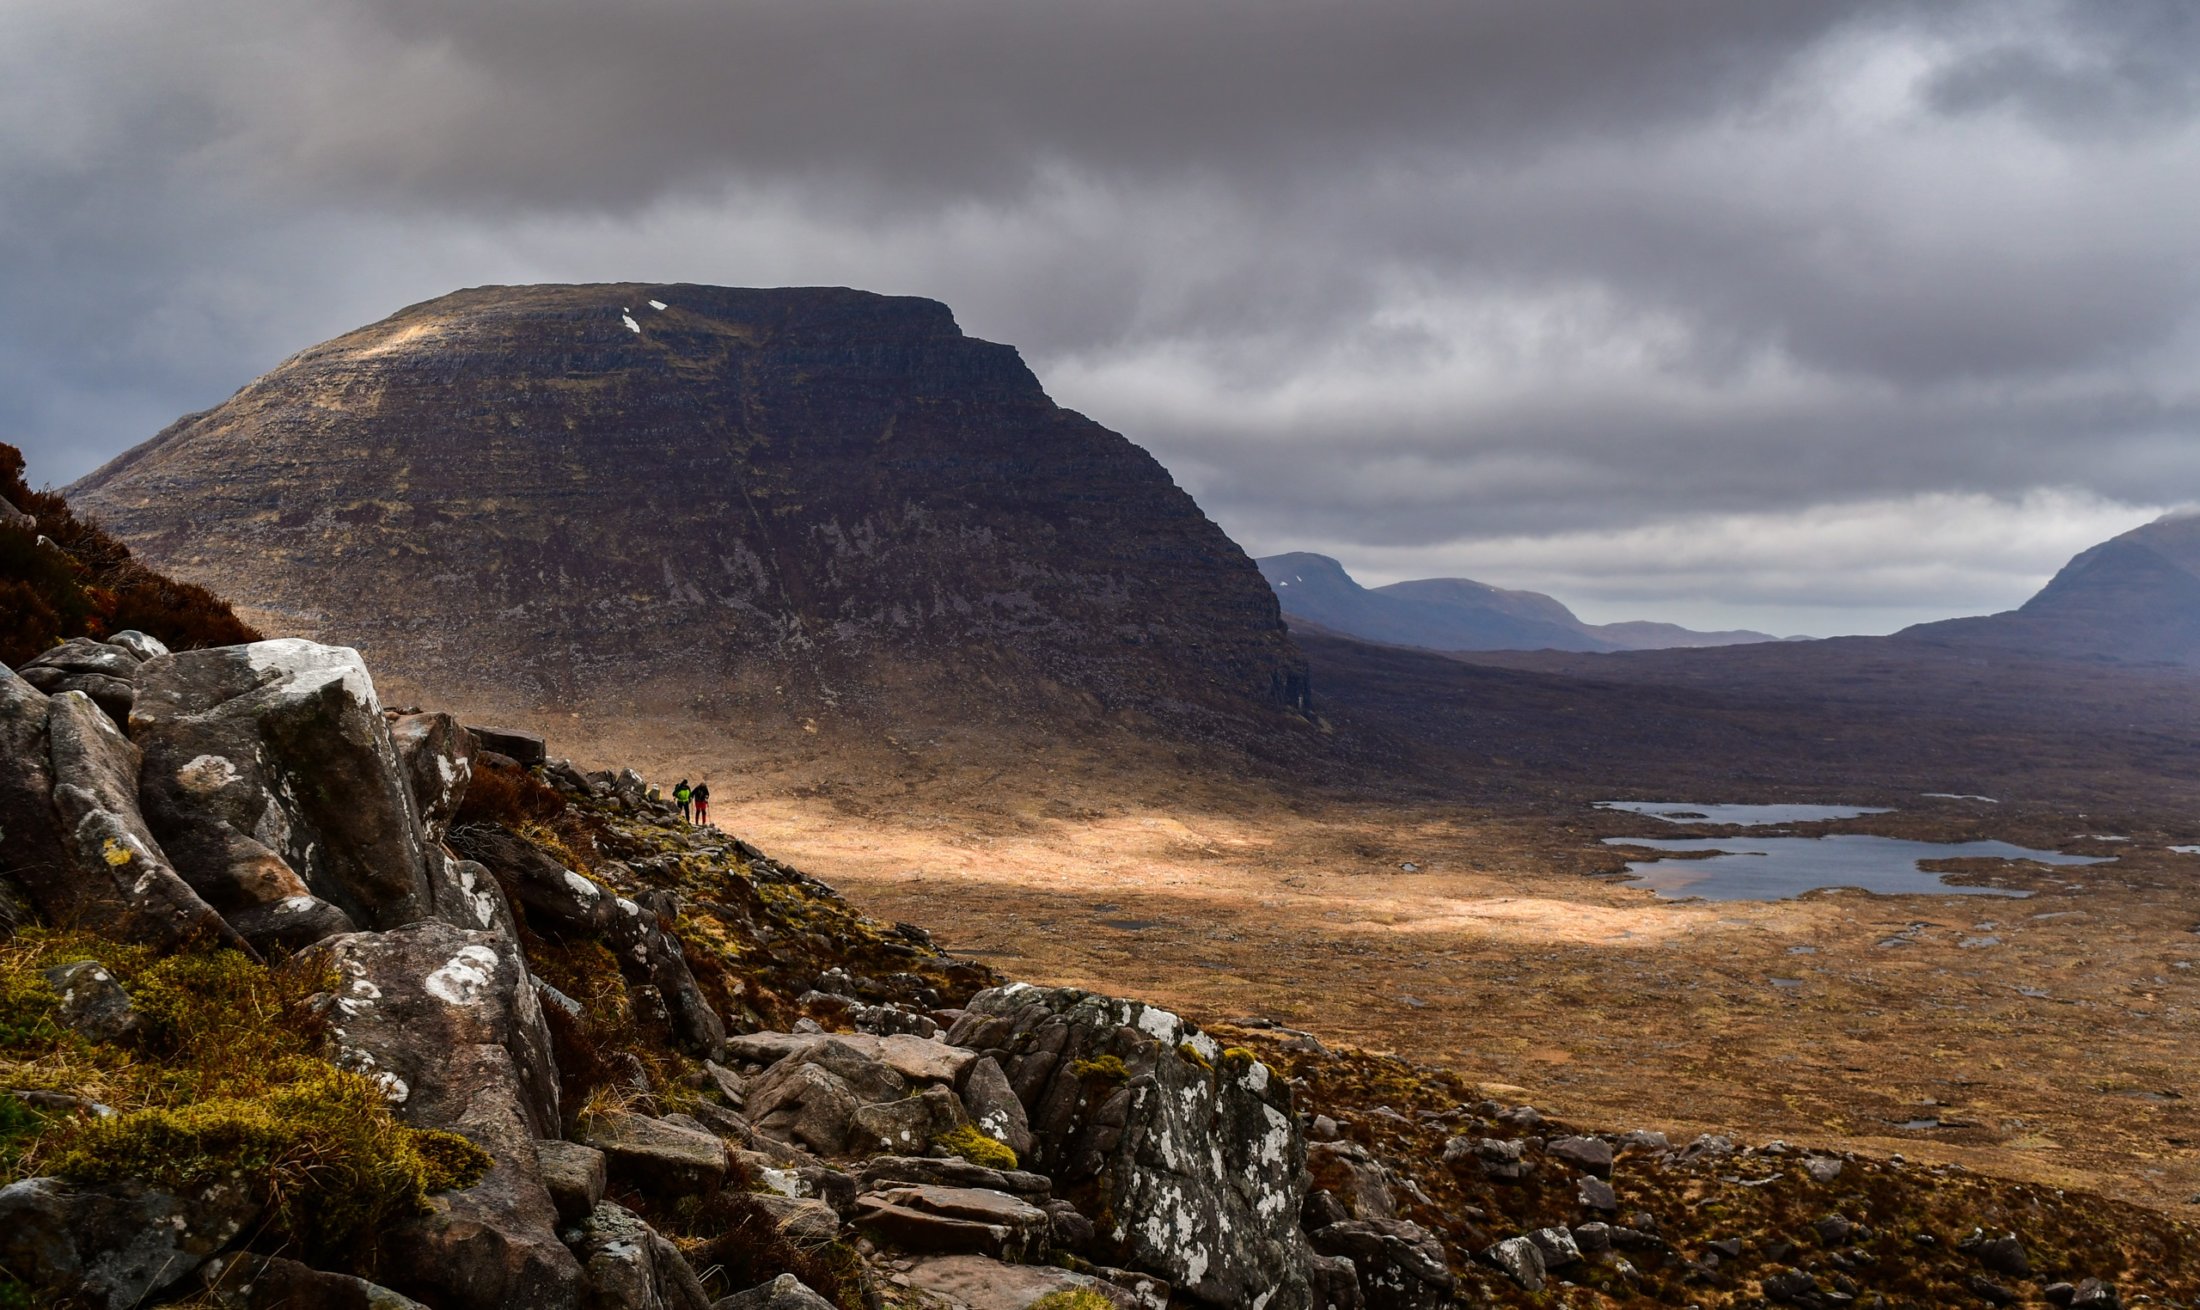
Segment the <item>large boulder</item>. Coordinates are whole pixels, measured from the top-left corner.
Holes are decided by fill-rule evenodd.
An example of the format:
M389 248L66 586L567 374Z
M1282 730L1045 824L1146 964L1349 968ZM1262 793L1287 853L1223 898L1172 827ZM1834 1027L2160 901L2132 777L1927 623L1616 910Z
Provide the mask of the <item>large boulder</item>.
M710 1310L711 1300L679 1249L639 1217L613 1202L603 1202L567 1237L583 1268L582 1310Z
M143 794L148 820L193 887L231 918L250 921L260 937L295 947L301 937L397 927L431 917L435 910L427 842L368 672L354 650L288 639L160 656L141 665L130 733L146 752Z
M215 1258L201 1270L206 1302L217 1310L373 1310L428 1310L415 1300L356 1277L314 1269L292 1259L239 1253Z
M71 691L49 699L46 731L52 782L52 801L64 860L57 869L23 871L23 884L50 921L167 948L202 938L242 945L217 912L177 873L138 810L140 752L85 694Z
M48 732L49 698L8 668L0 664L0 874L42 905L67 889L72 881L66 878L67 857L53 803L53 781Z
M728 1152L723 1140L710 1133L632 1112L612 1111L583 1118L578 1135L583 1144L603 1153L611 1177L656 1197L676 1198L717 1192L728 1171Z
M0 1266L35 1294L34 1304L83 1304L111 1310L131 1310L185 1279L230 1244L259 1216L260 1204L245 1189L228 1183L212 1184L180 1195L134 1183L77 1189L50 1178L32 1178L0 1188Z
M419 815L430 840L441 840L463 801L472 776L472 761L476 746L475 737L448 713L427 712L395 716L389 723L390 734Z
M1440 1239L1417 1224L1392 1218L1347 1219L1314 1232L1311 1243L1322 1254L1349 1260L1356 1273L1356 1283L1367 1310L1438 1310L1451 1303L1454 1281Z
M430 921L386 932L346 934L316 945L307 956L330 967L337 984L323 1002L337 1061L378 1080L407 1123L461 1133L490 1153L495 1163L476 1186L435 1198L435 1211L385 1234L383 1275L392 1287L446 1310L484 1310L513 1304L561 1310L575 1306L581 1271L556 1234L557 1209L536 1165L536 1138L559 1136L557 1089L548 1036L533 985L515 943L507 936Z
M50 696L73 690L83 692L118 724L126 723L135 696L134 679L138 666L147 656L133 645L104 642L89 638L73 638L24 662L19 671L26 681Z
M1031 1162L1086 1213L1105 1217L1097 1237L1109 1262L1159 1275L1195 1301L1217 1306L1263 1305L1265 1310L1303 1310L1310 1305L1309 1250L1299 1228L1306 1149L1286 1085L1241 1051L1225 1054L1211 1038L1165 1009L1070 989L1015 984L979 993L947 1036L950 1042L988 1055L1000 1065L1025 1108L1034 1144Z
M724 1023L705 998L686 961L683 946L665 922L671 917L625 897L618 897L605 935L629 981L651 989L663 1004L666 1019L682 1047L695 1056L714 1057L723 1050L726 1035Z

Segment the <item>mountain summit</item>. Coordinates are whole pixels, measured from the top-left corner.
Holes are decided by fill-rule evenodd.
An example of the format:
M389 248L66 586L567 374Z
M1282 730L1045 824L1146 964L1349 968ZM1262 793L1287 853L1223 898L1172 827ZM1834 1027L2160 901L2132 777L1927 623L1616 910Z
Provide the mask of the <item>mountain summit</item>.
M476 288L429 301L294 356L211 411L188 416L73 486L71 497L154 562L234 597L272 632L341 636L438 695L532 707L787 722L808 716L966 723L1021 704L1240 716L1303 703L1306 677L1271 594L1250 562L1141 447L1050 400L1013 348L966 337L941 303L848 290L616 284Z

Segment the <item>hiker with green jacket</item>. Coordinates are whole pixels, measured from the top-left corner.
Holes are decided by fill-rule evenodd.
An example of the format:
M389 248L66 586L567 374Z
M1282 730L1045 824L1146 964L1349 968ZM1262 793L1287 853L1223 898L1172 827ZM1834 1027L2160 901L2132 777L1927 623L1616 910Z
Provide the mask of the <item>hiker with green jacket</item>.
M689 781L684 778L675 786L673 797L683 821L689 820L692 793Z

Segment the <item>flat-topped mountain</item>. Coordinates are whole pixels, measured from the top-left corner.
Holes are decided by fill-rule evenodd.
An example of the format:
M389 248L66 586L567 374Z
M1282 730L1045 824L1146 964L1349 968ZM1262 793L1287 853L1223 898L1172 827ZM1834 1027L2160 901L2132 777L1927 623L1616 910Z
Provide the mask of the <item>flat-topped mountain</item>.
M292 357L212 411L188 416L70 488L72 499L157 564L230 595L270 632L341 636L430 691L463 699L491 693L537 707L790 720L813 715L962 722L1020 705L1261 716L1304 701L1304 669L1257 569L1142 448L1050 400L1013 348L966 337L941 303L848 290L615 284L476 288L429 301Z
M1548 650L1590 652L1731 645L1776 640L1765 634L1747 631L1698 632L1673 624L1639 621L1597 625L1585 623L1560 601L1541 593L1503 589L1468 579L1449 578L1406 581L1375 588L1362 587L1334 558L1296 551L1257 560L1286 614L1363 640L1441 650Z

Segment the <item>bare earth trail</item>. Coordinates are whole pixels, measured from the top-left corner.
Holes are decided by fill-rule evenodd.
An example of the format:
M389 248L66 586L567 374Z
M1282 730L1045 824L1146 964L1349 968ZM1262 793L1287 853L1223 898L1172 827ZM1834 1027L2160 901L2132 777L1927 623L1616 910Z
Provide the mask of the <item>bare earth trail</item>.
M2200 1002L2200 858L2163 850L2188 834L2135 834L2129 844L2074 842L2058 815L1996 814L1985 831L1958 806L1844 826L1918 837L1996 836L2122 858L2090 869L1991 864L1990 882L2036 893L2027 899L1830 892L1779 903L1664 901L1596 875L1621 867L1597 836L1644 835L1647 823L1587 810L1532 816L1336 805L1297 810L1254 788L1188 787L1181 798L1109 804L1065 781L1047 800L969 804L790 795L754 781L716 786L720 822L837 885L869 912L930 926L945 944L1027 979L1150 997L1208 1021L1258 1015L1338 1041L1453 1067L1578 1121L1792 1139L1941 1161L2174 1207L2200 1193L2200 1061L2189 1036Z

